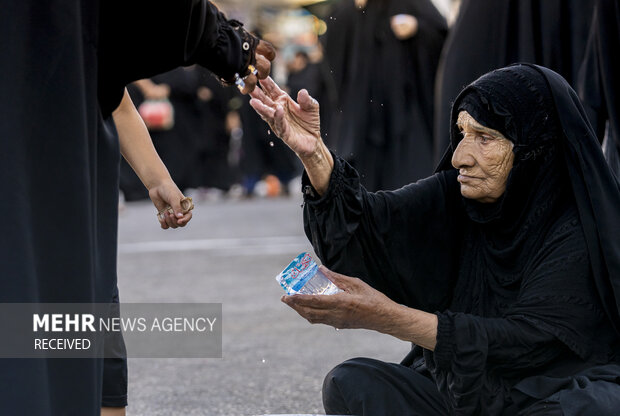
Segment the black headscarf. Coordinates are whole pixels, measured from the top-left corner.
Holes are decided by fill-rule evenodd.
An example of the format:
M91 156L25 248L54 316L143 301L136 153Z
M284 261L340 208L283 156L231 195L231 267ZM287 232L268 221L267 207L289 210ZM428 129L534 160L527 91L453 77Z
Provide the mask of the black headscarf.
M467 111L481 124L499 131L514 143L515 160L504 195L494 204L482 204L462 198L469 218L480 225L478 230L487 243L477 257L484 259L499 286L506 287L515 276L505 274L511 264L522 264L523 256L532 256L546 225L551 223L560 206L575 204L583 230L595 285L605 311L616 330L620 334L620 210L620 186L605 161L598 142L575 92L561 76L546 68L528 64L519 64L488 73L463 90L456 100L452 110L451 145L441 161L438 170L452 169L451 160L453 152L461 137L455 123L460 111ZM477 308L467 299L460 299L456 289L454 303L457 308Z

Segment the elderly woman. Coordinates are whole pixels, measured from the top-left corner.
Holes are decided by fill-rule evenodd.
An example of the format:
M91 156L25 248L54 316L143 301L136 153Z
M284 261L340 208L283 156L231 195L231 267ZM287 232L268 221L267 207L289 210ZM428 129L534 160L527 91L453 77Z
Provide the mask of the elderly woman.
M620 313L620 187L606 164L574 91L554 72L537 66L515 65L486 74L462 91L453 105L451 143L435 175L393 192L368 193L359 183L357 173L341 159L331 154L319 139L318 104L302 90L296 103L269 80L263 83L264 91L255 91L251 104L304 163L305 229L318 255L328 267L359 279L324 270L344 292L330 296L295 295L282 300L311 322L350 328L369 328L413 342L416 346L401 365L366 359L352 359L333 369L325 379L323 397L327 413L367 415L499 415L514 414L617 415L620 410Z

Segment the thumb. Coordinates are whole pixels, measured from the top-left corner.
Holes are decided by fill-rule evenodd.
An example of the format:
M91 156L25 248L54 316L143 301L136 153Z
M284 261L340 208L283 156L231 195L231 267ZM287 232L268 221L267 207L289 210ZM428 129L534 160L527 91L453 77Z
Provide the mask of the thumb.
M172 196L171 200L169 201L168 201L174 212L174 216L177 218L182 218L184 214L183 213L183 208L181 204L181 200L185 197L184 196L183 194L179 192L179 194Z
M297 101L302 110L308 112L318 111L319 107L319 104L317 100L311 97L306 89L301 89L298 94Z
M357 285L358 279L334 272L330 270L325 266L321 265L319 269L327 278L339 288L347 292L351 292Z

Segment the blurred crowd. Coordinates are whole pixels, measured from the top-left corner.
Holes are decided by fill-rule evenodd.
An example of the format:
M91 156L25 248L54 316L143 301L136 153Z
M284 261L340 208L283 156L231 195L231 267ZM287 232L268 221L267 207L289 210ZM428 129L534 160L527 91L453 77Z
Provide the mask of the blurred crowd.
M308 30L295 36L283 36L275 27L260 27L260 13L255 26L280 50L272 75L293 97L304 88L321 103L321 121L323 138L327 145L348 160L360 173L363 184L370 190L394 189L432 174L449 142L450 106L458 91L487 71L516 62L530 62L548 67L560 73L579 91L612 168L619 172L617 115L614 107L618 88L612 83L615 64L612 51L620 36L617 25L617 1L550 0L543 2L531 0L341 0L322 2L297 11L294 18L312 22ZM252 110L247 99L234 89L224 87L204 68L193 66L179 69L130 85L130 94L149 128L155 147L180 189L198 199L287 195L298 186L301 165ZM121 170L121 189L126 200L146 199L149 195L129 166L124 161Z

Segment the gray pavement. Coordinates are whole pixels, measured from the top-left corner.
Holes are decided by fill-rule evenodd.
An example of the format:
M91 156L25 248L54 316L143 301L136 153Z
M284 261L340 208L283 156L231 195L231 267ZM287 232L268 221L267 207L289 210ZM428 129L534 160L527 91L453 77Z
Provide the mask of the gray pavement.
M323 377L332 367L348 358L365 356L396 362L406 354L409 344L375 332L359 330L335 330L330 327L309 324L278 300L283 292L273 277L299 252L312 250L303 233L299 198L198 202L191 223L184 229L163 231L159 228L151 202L128 203L120 215L118 273L121 302L215 302L223 304L223 359L129 359L129 400L128 415L221 415L232 416L295 413L323 413L320 393Z

